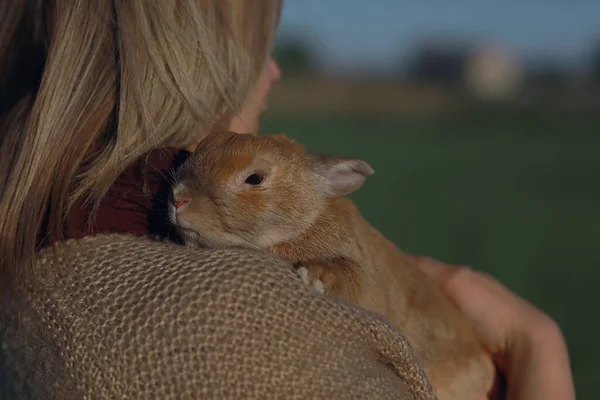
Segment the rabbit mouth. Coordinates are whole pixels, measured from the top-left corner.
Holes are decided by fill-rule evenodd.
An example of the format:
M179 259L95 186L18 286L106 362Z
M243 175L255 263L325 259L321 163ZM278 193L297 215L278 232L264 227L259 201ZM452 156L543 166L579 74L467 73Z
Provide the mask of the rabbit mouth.
M190 228L186 228L178 226L180 233L184 240L185 244L197 247L207 248L211 248L210 242L204 238L196 231Z
M227 234L215 236L209 235L204 235L191 227L179 225L178 223L177 228L179 233L183 239L186 245L197 247L213 249L226 248L241 248L257 250L261 248L255 244L248 241L243 238L236 235L227 235Z
M193 244L202 247L208 247L209 241L204 238L198 231L194 229L192 225L179 216L174 216L175 220L174 224L177 229L182 237L183 237L186 244Z
M170 202L169 201L168 208L168 216L169 222L173 225L178 225L176 207Z

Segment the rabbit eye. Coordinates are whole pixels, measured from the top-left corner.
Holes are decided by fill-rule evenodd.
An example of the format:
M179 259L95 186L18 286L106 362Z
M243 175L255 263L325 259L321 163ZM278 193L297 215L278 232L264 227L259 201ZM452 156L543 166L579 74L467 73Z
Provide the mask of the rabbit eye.
M253 173L246 178L245 183L251 185L257 185L261 184L264 180L264 178L262 175L255 173Z

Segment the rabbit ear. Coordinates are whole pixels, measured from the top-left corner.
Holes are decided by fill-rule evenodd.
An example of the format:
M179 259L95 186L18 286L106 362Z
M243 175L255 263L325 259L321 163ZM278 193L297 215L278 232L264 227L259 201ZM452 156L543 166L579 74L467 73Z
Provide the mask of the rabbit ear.
M323 194L329 197L341 197L349 194L359 189L363 184L367 177L373 174L374 170L369 164L362 160L350 158L337 157L324 155L313 155L313 170L319 177L318 181L319 187Z
M288 148L293 149L296 151L302 152L306 151L303 145L291 138L290 138L284 134L272 134L270 135L266 135L261 137L263 138L277 144L282 145Z
M295 141L284 134L273 134L269 135L261 136L263 137L276 142L287 144L295 143Z

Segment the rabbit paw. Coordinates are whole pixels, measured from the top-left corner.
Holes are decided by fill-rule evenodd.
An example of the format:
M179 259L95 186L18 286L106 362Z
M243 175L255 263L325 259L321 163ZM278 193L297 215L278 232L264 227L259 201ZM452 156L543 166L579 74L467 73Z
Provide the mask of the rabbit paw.
M304 283L314 288L318 292L322 294L331 294L331 290L335 282L335 276L331 271L330 266L325 262L299 262L297 266L296 272L302 279Z
M311 277L308 268L303 266L299 266L296 270L296 273L300 276L304 283L308 285L313 287L317 292L322 294L326 294L325 285L320 279Z

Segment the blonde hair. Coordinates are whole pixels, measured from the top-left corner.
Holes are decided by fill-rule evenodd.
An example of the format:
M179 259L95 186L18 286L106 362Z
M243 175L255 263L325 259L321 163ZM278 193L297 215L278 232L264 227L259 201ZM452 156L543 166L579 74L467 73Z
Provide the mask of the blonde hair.
M70 207L78 200L85 199L96 206L120 173L130 164L151 149L162 146L183 147L195 143L211 130L220 128L239 111L254 87L268 59L281 9L281 0L68 0L48 2L37 0L14 0L0 3L0 186L0 267L4 281L27 277L35 253L38 233L44 230L52 241L60 240L65 217Z

